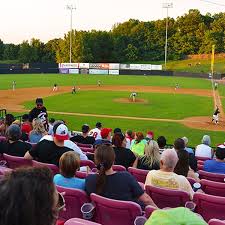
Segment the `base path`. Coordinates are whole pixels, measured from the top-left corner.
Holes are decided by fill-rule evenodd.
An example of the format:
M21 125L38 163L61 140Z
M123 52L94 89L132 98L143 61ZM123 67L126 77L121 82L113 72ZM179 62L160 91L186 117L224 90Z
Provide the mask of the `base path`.
M15 91L9 90L0 90L0 108L4 108L8 111L15 112L23 112L27 111L23 105L24 102L34 100L38 97L46 97L59 94L71 92L71 87L59 87L58 91L54 92L53 93L52 88L46 87L39 88L28 88L16 89ZM50 113L65 115L88 116L107 118L115 118L137 120L154 121L175 122L183 124L188 127L204 130L209 130L224 131L225 121L223 118L218 125L211 124L211 117L200 117L186 118L182 120L168 119L147 118L141 117L117 116L110 115L88 114L77 113L61 112L49 112ZM213 95L212 90L196 89L185 89L181 88L177 90L173 88L168 87L144 86L104 86L98 87L95 85L82 85L78 91L98 90L101 91L126 91L131 92L135 90L137 92L163 93L178 94L190 94L200 96L205 96L212 97Z

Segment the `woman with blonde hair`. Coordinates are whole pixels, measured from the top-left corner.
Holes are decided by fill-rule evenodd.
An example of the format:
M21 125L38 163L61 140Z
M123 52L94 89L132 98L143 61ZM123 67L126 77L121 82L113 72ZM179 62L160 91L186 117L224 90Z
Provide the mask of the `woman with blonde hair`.
M151 170L157 170L161 167L159 167L160 163L160 158L159 147L157 142L153 140L152 140L146 144L144 149L145 155L141 157L137 157L135 164L134 162L134 167L137 167L138 169Z
M47 135L47 133L43 124L41 120L37 118L35 118L34 120L33 118L32 125L33 129L29 134L29 139L31 143L38 143L43 136L46 135Z

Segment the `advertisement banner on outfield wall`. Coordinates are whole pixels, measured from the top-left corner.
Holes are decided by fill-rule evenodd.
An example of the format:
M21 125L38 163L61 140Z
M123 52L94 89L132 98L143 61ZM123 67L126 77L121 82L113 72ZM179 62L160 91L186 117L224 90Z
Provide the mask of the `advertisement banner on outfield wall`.
M79 64L77 63L59 63L59 68L69 68L67 69L72 68L79 68Z
M151 64L141 64L141 70L151 70L152 66Z
M141 64L130 64L130 69L133 70L141 70Z
M69 74L79 74L79 69L69 69Z
M89 74L108 74L108 70L92 69L89 69Z
M109 69L112 70L119 70L119 64L117 63L110 63L109 65Z
M119 70L109 70L109 74L112 75L119 75Z
M152 70L162 70L162 65L152 65Z
M89 63L79 63L79 68L82 69L89 69Z
M60 68L59 71L59 73L64 74L68 74L69 73L69 69L65 68Z
M120 69L123 70L129 70L130 68L130 64L120 64Z
M90 63L89 66L90 69L109 69L109 64L107 63Z

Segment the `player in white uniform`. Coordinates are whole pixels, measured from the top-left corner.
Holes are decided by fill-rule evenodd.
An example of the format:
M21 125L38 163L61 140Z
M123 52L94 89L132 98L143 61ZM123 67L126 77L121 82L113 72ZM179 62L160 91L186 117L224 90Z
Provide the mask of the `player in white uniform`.
M99 81L97 83L100 88L101 85L101 80L97 80Z
M135 102L137 94L136 92L132 92L130 95L130 98L132 98L132 101Z
M16 81L13 81L12 84L12 88L14 92L16 88Z
M55 83L53 87L53 91L57 91L58 89L58 87L56 83Z
M214 113L213 114L212 118L212 122L215 121L215 124L218 124L219 116L220 111L219 110L218 105Z
M89 131L89 136L93 136L95 139L96 140L102 139L101 134L101 130L102 124L99 122L96 123L96 128L93 129Z

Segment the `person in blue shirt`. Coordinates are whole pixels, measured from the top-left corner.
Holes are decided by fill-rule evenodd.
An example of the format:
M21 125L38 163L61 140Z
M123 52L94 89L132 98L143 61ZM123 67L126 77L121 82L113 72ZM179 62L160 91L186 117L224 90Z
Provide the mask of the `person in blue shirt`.
M80 165L80 161L79 156L75 153L71 151L65 153L60 157L59 164L60 174L56 174L54 177L54 180L53 180L56 185L65 187L70 188L74 188L84 190L85 188L85 179L76 178L75 175L76 171L79 169Z
M204 164L203 170L209 172L214 173L225 174L225 145L222 144L222 145L217 146L216 153L216 159L210 160L206 160Z

